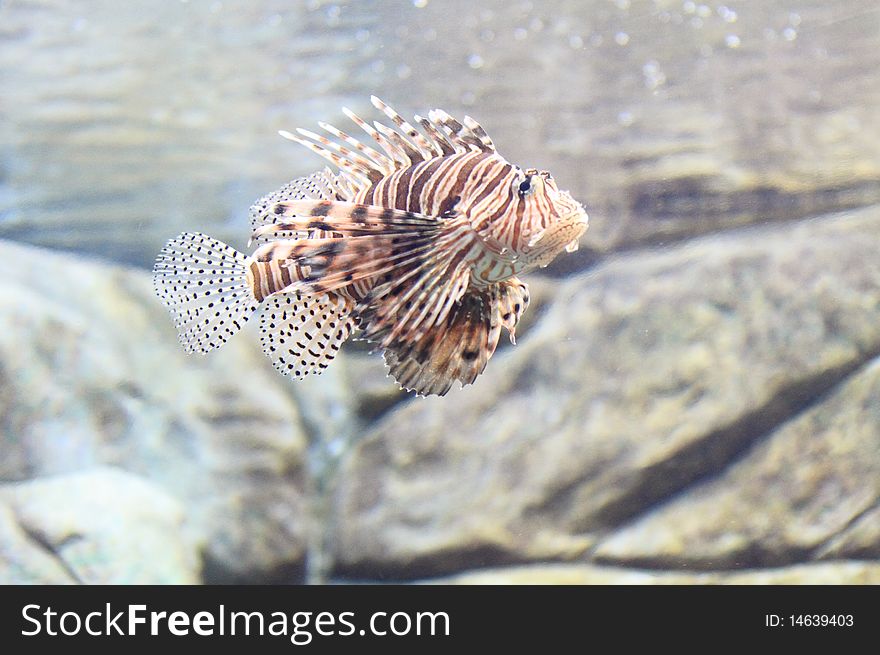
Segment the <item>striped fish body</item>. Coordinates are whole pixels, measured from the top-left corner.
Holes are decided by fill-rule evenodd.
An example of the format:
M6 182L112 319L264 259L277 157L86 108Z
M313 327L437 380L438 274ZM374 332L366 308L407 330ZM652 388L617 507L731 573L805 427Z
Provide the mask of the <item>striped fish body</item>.
M519 168L501 157L483 128L467 116L462 124L438 109L416 120L425 133L419 131L375 97L373 103L395 122L396 130L375 122L372 126L345 110L381 149L367 146L332 126L320 124L335 140L303 130L283 134L327 159L338 168L338 174L329 169L295 180L256 202L250 211L256 250L249 258L203 235L183 234L164 248L154 270L155 288L174 316L185 348L202 352L221 345L258 308L264 350L279 371L297 377L322 371L354 330L384 352L392 374L403 387L424 395L444 395L455 381L471 384L483 370L498 344L502 326L514 341L516 324L528 305L528 287L516 276L550 262L562 249L573 251L588 222L582 206L559 189L548 172Z
M476 237L461 245L472 249L467 258L473 263L475 284L499 282L549 263L563 247L575 248L587 225L587 218L581 207L567 194L560 194L549 173L532 170L524 172L494 152L474 150L468 152L429 159L396 171L358 193L355 202L444 217L456 214L466 217ZM521 186L526 180L532 187L528 201Z

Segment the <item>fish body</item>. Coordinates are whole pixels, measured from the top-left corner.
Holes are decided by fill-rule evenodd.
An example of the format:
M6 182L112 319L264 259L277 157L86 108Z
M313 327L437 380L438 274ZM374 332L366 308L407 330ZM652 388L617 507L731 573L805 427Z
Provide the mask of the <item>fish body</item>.
M425 395L444 395L456 380L463 385L473 383L495 351L503 326L514 342L515 328L529 301L528 287L517 276L547 264L563 250L574 251L589 222L585 210L544 171L519 168L498 154L490 137L477 122L467 116L462 123L438 109L415 119L420 131L375 97L372 103L394 122L396 130L377 122L370 125L348 110L343 111L372 138L378 150L325 123L319 124L333 139L304 130L282 135L307 147L333 164L338 170L325 169L293 181L257 201L250 209L252 240L258 245L250 257L200 233L185 233L170 241L160 253L154 268L154 288L175 319L181 342L189 352L207 352L223 343L257 312L263 349L278 370L295 378L323 371L355 330L383 352L391 373L403 388Z

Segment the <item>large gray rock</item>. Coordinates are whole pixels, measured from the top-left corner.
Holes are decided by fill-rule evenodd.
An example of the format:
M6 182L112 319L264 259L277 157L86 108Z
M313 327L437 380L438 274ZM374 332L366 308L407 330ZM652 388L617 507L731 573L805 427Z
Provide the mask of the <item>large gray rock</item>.
M241 334L224 348L207 356L187 356L178 345L172 322L153 294L148 273L83 261L37 248L0 243L0 335L0 479L16 480L83 469L109 463L144 476L177 498L188 508L184 531L204 548L208 573L221 579L239 575L258 576L301 565L304 541L303 459L307 438L291 381L278 375L260 352L255 333ZM299 389L305 396L333 379L307 381Z
M815 557L820 551L835 558L860 557L880 558L880 514L876 511L880 503L880 360L875 360L821 402L764 437L746 456L704 484L698 485L600 543L592 555L598 560L671 567L718 568L782 564Z
M601 540L608 560L616 530L723 470L763 439L769 449L783 449L784 432L775 429L828 392L880 351L880 207L797 223L696 240L679 248L616 257L559 288L554 302L517 347L497 356L474 386L440 399L416 400L390 412L351 453L342 472L336 529L341 572L408 577L509 561L586 558ZM830 428L810 446L815 458L793 450L777 464L790 468L790 478L813 477L822 498L802 511L771 512L766 505L738 505L751 521L783 522L776 532L797 540L767 562L788 563L812 558L811 548L838 534L843 538L876 499L877 441L869 430L870 410L859 408L871 395L842 397L858 434L842 442ZM744 557L741 539L703 557L727 563L765 563L759 556ZM770 499L777 479L753 469L736 482ZM674 535L680 512L665 529ZM639 533L650 550L651 535ZM749 544L768 535L757 531Z
M735 8L675 2L448 0L419 8L410 3L291 3L283 0L163 3L136 12L129 3L100 0L81 5L47 1L3 3L0 14L0 53L8 97L0 124L0 235L81 250L128 262L149 263L164 240L184 229L198 229L244 245L249 202L294 177L317 169L323 161L275 135L278 129L313 128L318 120L347 124L339 109L344 104L375 119L367 97L376 92L409 116L440 105L458 115L468 112L484 124L504 155L521 165L547 168L586 205L594 218L583 244L600 251L758 221L790 218L875 202L880 198L880 122L875 117L880 88L880 28L874 0L752 2ZM559 268L582 265L582 257L559 260Z
M0 581L8 583L161 584L193 584L199 580L199 559L195 545L181 530L185 514L180 502L141 478L112 468L99 468L81 472L4 485L0 489L0 558Z

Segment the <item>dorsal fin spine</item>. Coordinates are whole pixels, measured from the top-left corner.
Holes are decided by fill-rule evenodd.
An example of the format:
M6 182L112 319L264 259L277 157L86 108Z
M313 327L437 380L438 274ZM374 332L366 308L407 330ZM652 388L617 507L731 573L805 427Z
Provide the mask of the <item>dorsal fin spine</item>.
M389 117L405 134L411 140L407 143L411 143L420 154L423 160L427 160L435 156L435 152L423 135L413 126L404 119L399 113L375 96L372 96L371 99L374 105Z
M365 157L373 162L374 168L384 173L392 172L393 168L393 162L388 157L365 145L353 137L332 125L325 122L319 122L319 126L327 132L360 151Z
M342 196L351 197L353 193L375 184L395 171L435 158L474 151L495 152L495 147L491 139L479 123L467 115L462 123L441 109L432 109L426 118L416 115L413 120L424 129L424 133L408 122L397 111L375 96L371 96L371 103L392 120L397 129L375 121L372 126L346 107L342 109L343 113L366 133L384 152L371 148L345 132L325 122L320 122L318 126L343 143L337 142L308 130L297 128L298 136L285 131L280 132L284 137L301 144L332 163L341 170L335 181Z
M417 149L397 132L382 123L374 122L374 127L380 132L403 153L404 159L404 167L410 166L423 160L422 156Z
M368 172L375 169L375 163L341 145L336 143L325 137L305 129L301 128L297 128L297 132L302 136L312 140L320 144L326 148L334 151L353 162Z
M394 164L394 169L401 165L408 165L404 163L404 153L381 134L357 115L347 109L343 108L343 113L365 131L385 152L388 157Z
M434 150L437 156L443 156L455 153L455 149L442 132L432 123L427 119L417 115L413 118L427 131L431 138L430 143Z

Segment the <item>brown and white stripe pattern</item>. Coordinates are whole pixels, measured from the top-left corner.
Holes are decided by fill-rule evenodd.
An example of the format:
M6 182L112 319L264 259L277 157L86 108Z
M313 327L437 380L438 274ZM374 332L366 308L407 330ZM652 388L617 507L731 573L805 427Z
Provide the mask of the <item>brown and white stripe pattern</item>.
M271 295L282 291L291 285L294 281L302 279L307 273L302 272L302 267L290 264L283 260L273 260L271 261L251 261L247 271L248 283L253 292L255 298L259 303Z
M378 123L373 127L346 109L345 113L370 135L383 150L383 154L365 146L336 128L321 122L321 127L347 144L348 157L326 138L300 129L300 138L284 133L340 167L340 176L350 182L353 193L346 199L359 203L412 211L443 218L454 213L466 215L483 248L474 261L475 283L492 283L545 264L565 246L574 249L577 239L586 228L587 218L583 208L566 193L559 191L549 172L519 169L497 154L494 144L480 125L468 116L462 124L441 110L430 111L428 119L416 116L416 121L428 135L421 133L375 96L372 103L392 119L400 133ZM519 188L528 179L533 184L527 196Z

